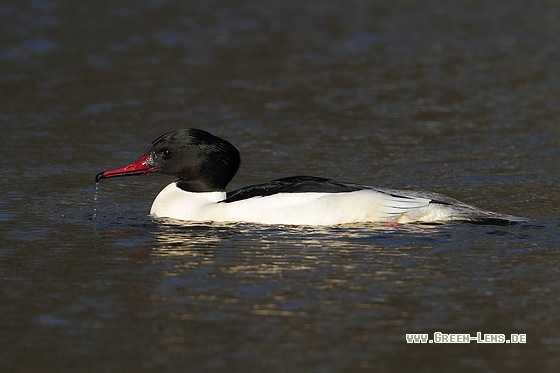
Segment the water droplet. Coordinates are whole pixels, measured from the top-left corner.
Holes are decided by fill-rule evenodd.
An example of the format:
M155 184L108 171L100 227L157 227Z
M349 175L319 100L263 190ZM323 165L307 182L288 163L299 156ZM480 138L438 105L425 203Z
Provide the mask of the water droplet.
M94 199L93 197L94 202L97 202L98 200L98 192L99 182L96 182L95 190L94 195ZM93 207L93 219L96 219L97 217L97 204L95 203Z

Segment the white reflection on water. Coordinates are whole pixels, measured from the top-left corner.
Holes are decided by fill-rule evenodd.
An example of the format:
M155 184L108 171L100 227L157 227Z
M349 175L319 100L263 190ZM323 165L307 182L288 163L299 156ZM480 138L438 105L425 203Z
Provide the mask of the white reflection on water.
M342 298L348 297L347 312L367 312L385 307L390 298L428 276L420 267L425 261L425 253L411 252L410 245L419 238L428 239L438 229L408 226L394 227L366 224L332 227L265 226L249 224L172 224L168 222L152 232L157 242L151 254L155 265L165 266L158 292L152 296L161 301L180 297L192 306L174 314L179 319L195 319L208 317L198 308L212 308L211 304L235 305L236 313L244 309L252 315L287 317L307 317L329 309L338 314ZM382 322L394 325L405 323L399 315ZM395 247L389 248L382 241L391 241Z

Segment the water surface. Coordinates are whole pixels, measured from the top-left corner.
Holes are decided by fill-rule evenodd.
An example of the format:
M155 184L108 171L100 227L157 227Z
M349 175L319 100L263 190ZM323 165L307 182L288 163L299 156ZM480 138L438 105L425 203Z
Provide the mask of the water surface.
M0 367L2 371L293 371L318 372L375 371L557 371L560 366L559 238L560 59L558 54L560 7L559 2L399 1L285 1L281 2L215 1L194 4L171 1L70 3L62 1L27 1L0 5L0 118L3 130L1 198L0 299L1 330ZM153 197L173 178L143 177L104 180L96 190L94 175L137 159L156 136L185 126L201 128L232 141L242 152L242 167L231 188L291 175L314 175L387 187L436 191L486 209L531 218L529 223L511 226L461 224L389 227L372 224L331 227L268 226L249 224L179 223L154 219L147 215ZM526 344L406 344L406 333L526 333Z

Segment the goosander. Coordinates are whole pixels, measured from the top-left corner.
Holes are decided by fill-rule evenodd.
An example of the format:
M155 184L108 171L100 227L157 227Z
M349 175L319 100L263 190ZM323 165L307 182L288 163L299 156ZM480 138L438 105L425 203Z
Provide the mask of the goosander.
M229 142L200 129L184 129L167 133L154 140L141 158L127 166L102 172L95 177L97 183L102 179L131 175L154 174L174 175L179 179L171 183L159 193L152 204L150 213L154 216L190 221L248 222L268 224L311 225L332 225L363 222L413 223L430 223L450 221L464 221L507 224L524 221L523 218L486 211L437 193L377 188L365 185L336 181L324 178L305 176L288 177L227 192L226 187L238 170L240 163L240 155L237 149Z

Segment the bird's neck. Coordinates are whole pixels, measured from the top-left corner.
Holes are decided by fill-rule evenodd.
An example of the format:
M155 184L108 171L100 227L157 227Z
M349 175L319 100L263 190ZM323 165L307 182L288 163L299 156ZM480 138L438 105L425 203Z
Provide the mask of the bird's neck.
M190 181L182 180L177 181L177 187L185 191L192 192L225 192L225 187L218 186L201 180L188 180Z

